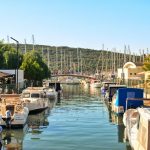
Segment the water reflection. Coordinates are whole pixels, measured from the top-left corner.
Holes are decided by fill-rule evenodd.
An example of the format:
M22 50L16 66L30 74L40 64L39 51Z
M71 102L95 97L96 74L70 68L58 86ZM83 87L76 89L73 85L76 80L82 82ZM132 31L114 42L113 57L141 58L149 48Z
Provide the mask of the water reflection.
M63 99L70 99L74 97L75 95L82 96L89 96L87 97L96 96L100 96L100 88L86 87L87 86L77 85L70 85L64 84L63 87L63 89L66 89L64 90L63 91Z
M9 150L7 149L12 150L22 150L23 148L23 141L24 137L28 130L28 126L26 124L23 129L19 129L11 130L12 129L8 130L4 129L2 132L1 137L2 135L1 139L2 137L2 149L5 150L5 149Z
M63 150L97 150L131 150L128 145L124 143L124 128L121 116L117 117L112 114L109 107L106 107L105 103L101 100L100 95L100 89L93 88L87 87L83 88L79 85L63 85L63 98L57 101L57 105L55 107L55 101L52 107L38 114L34 115L29 115L28 120L28 127L27 133L20 138L20 144L19 142L21 148L26 150L49 149L58 150L62 149ZM11 133L11 142L12 144L12 135ZM6 137L9 137L10 137L9 133ZM8 143L10 139L8 138Z
M51 99L49 102L49 107L43 111L39 113L35 114L30 114L28 117L27 122L29 129L35 129L47 127L49 124L47 117L49 116L52 109L55 105L56 104L56 100L55 99Z
M51 109L49 108L45 110L40 113L36 114L37 115L33 114L30 114L28 117L27 123L29 128L34 129L38 129L39 128L48 126L49 124L47 117L49 116L50 112Z
M126 143L125 138L125 127L123 123L123 116L121 115L117 115L113 112L111 110L111 105L105 101L104 101L106 108L108 112L109 118L109 122L114 124L115 126L116 124L117 129L118 139L118 143L125 143L126 147L126 150L132 150L132 149L128 143Z

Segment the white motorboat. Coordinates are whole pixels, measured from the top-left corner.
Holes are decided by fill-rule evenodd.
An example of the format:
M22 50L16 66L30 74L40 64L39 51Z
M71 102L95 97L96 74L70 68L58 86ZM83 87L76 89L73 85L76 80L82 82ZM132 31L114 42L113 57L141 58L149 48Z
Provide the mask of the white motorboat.
M49 107L50 100L49 102L49 100L46 96L46 94L43 89L45 88L41 87L28 87L27 89L23 90L22 94L21 95L21 100L24 104L24 106L28 107L30 113L31 112L37 112L45 109Z
M53 88L45 88L44 90L46 94L46 97L50 100L57 100L58 96L58 92L55 92L57 91Z
M23 106L23 104L20 100L20 95L16 94L3 94L2 96L1 94L0 109L0 125L5 126L6 126L6 112L8 109L11 113L11 117L10 124L12 126L19 126L23 127L25 124L26 123L29 112L28 108Z
M135 109L130 109L126 110L126 111L123 116L123 122L126 127L125 132L125 136L128 140L131 146L134 150L150 150L150 117L150 107L144 106L143 107L139 107ZM149 98L148 100L150 100Z

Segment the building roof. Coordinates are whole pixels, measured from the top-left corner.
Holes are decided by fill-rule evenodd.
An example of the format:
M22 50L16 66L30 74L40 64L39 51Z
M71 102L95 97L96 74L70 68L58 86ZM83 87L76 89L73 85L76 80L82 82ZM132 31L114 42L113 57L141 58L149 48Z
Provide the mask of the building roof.
M143 65L143 63L139 62L141 63L139 63L128 62L124 64L123 68L131 68L142 67Z
M4 73L5 72L0 72L0 78L4 78L14 76L12 74Z

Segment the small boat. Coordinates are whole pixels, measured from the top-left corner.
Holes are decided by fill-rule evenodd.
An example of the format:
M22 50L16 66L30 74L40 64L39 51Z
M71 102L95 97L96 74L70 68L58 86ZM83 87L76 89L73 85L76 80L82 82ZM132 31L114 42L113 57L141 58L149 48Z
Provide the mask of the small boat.
M8 109L11 113L11 119L9 123L9 125L14 126L19 126L23 127L26 123L29 112L28 108L23 106L23 104L20 100L20 95L16 94L1 94L0 109L0 125L3 126L7 126L6 117L6 112Z
M102 84L100 80L92 80L90 84L90 86L95 88L99 88L103 85Z
M111 102L112 102L112 98L118 89L122 88L126 88L128 86L124 85L109 85L108 90L106 92L105 97L104 97L106 101Z
M106 91L107 91L109 86L112 85L116 85L118 83L113 82L111 82L107 81L109 82L105 81L107 82L102 82L101 91L102 95L104 95L105 97Z
M123 122L126 128L125 129L125 134L126 140L128 139L130 146L135 150L150 150L150 132L150 106L144 106L144 104L143 102L143 106L135 109L130 109L126 110L126 111L123 116ZM139 100L144 101L142 100L146 100L150 101L150 99L138 99ZM132 100L132 101L135 100L137 99L133 99ZM128 100L130 100L129 98Z
M52 99L56 99L55 100L61 97L62 91L62 87L59 81L56 81L46 80L43 82L43 86L45 91L47 95L50 100Z
M143 94L143 89L135 88L122 88L118 89L116 93L113 97L112 100L112 111L117 114L123 114L125 112L126 108L126 99L129 98L134 98L138 99L139 98L143 98L144 92ZM137 108L137 107L142 105L144 103L141 101L136 100L138 101L134 102L136 101L131 101L129 102L127 107L130 108Z
M46 97L46 93L44 92L44 88L42 87L30 87L26 88L26 89L22 91L21 98L21 100L24 104L24 106L28 107L30 113L33 112L38 112L43 110L49 107L49 103L50 103L49 99Z
M58 94L55 90L54 88L45 88L44 90L46 94L46 97L50 100L57 100L58 96Z

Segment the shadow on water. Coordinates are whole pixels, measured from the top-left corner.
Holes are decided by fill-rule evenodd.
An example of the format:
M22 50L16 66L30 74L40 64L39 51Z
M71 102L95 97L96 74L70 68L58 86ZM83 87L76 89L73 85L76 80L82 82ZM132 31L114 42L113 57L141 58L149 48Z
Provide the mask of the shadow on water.
M125 127L123 123L123 116L121 115L117 115L111 111L111 105L105 101L103 101L105 105L108 112L109 118L109 122L115 125L116 125L117 129L118 137L118 143L125 143L126 145L126 150L132 150L131 146L129 144L127 140L126 142L125 133Z

